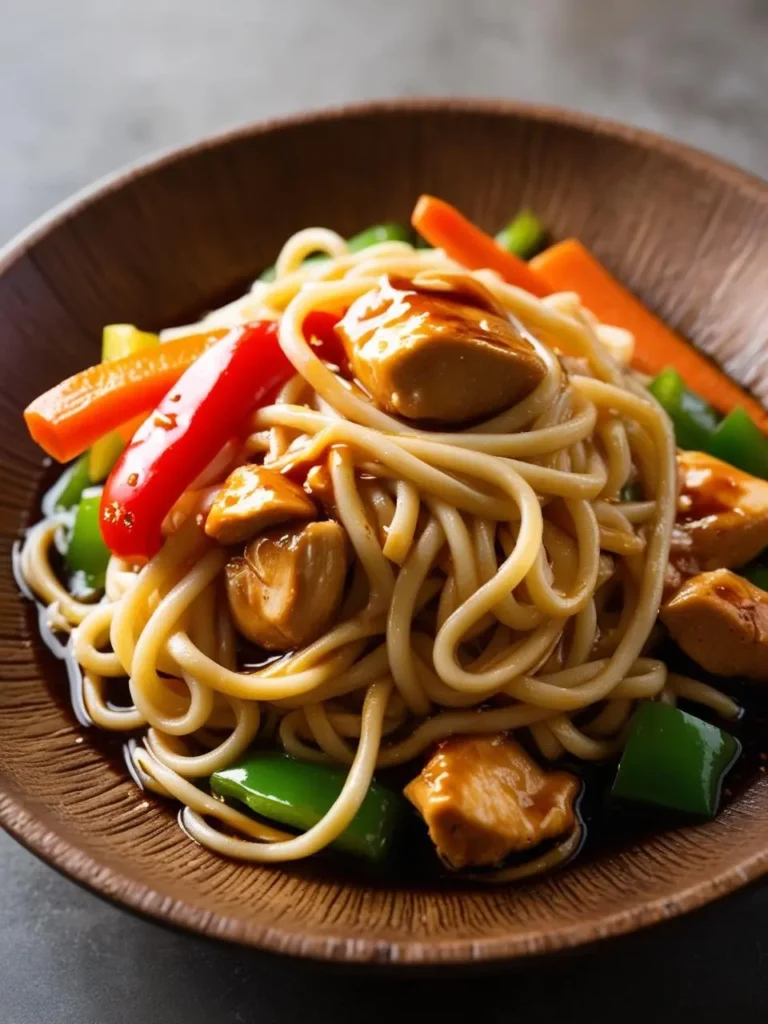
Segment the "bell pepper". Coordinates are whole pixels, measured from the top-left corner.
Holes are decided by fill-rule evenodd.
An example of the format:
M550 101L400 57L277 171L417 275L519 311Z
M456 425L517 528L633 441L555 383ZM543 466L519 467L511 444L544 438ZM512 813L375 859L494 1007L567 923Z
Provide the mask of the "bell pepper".
M88 454L86 453L65 470L56 485L59 489L54 502L55 508L67 510L73 508L80 500L83 490L90 485L89 464Z
M161 525L170 508L241 426L244 418L293 373L292 366L278 345L278 323L265 321L234 329L190 366L139 429L116 464L105 485L102 498L102 531L109 550L122 557L152 556L161 546Z
M739 575L748 580L756 586L768 592L768 549L766 549L756 558L744 566L736 570Z
M129 324L112 324L104 327L102 337L102 362L109 362L126 357L159 344L159 337L155 334L144 332ZM94 442L89 453L89 473L91 481L95 483L104 480L124 448L126 443L117 431L113 431Z
M526 260L537 254L544 246L546 239L546 231L540 220L530 210L522 210L517 215L506 227L496 234L495 239L496 243L506 250Z
M68 570L73 575L90 590L104 588L105 575L110 553L104 542L100 528L100 509L102 489L90 487L83 490L75 515L73 527L67 546L66 559Z
M768 592L768 565L751 563L751 564L739 570L739 574L764 591Z
M713 817L717 811L723 778L734 764L741 750L741 745L736 738L713 725L672 706L656 702L642 701L636 709L611 792L614 799L639 803L704 818Z
M413 242L412 231L406 226L393 221L374 225L364 230L348 239L348 250L355 253L377 244L384 242L394 241Z
M643 500L643 490L642 485L637 481L632 483L627 483L620 489L620 501L629 503L632 502L638 502Z
M768 480L768 440L743 408L735 407L717 426L709 442L707 452L757 477Z
M338 797L346 780L347 771L327 765L302 761L281 752L260 751L250 753L231 767L217 771L210 778L210 789L220 797L239 801L259 815L303 831L309 829L322 819ZM341 851L362 857L377 863L385 859L402 822L407 814L407 807L400 795L373 781L354 819L331 845Z
M674 368L670 367L664 370L649 383L648 388L667 413L672 421L679 447L689 450L709 451L709 445L720 418L715 409L706 401L687 389L682 377Z
M393 222L389 222L372 226L349 238L347 243L350 251L355 253L376 244L386 241L412 241L412 235L408 228L403 225ZM276 276L276 266L272 265L264 270L259 276L258 281L270 283L274 281ZM323 253L317 253L306 257L302 264L303 267L324 262L329 258Z

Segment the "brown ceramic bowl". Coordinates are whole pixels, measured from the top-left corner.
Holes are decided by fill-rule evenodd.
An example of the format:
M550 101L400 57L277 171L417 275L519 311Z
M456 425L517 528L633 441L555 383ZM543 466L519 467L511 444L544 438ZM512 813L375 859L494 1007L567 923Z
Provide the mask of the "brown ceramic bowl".
M434 890L344 878L313 865L254 867L219 859L185 838L170 807L139 792L104 738L78 726L67 705L64 672L38 641L33 607L18 595L11 573L11 543L34 517L44 462L26 434L20 412L38 392L98 358L100 330L105 322L129 321L153 328L180 322L229 296L272 260L281 242L299 227L320 223L349 235L371 222L406 218L422 190L446 197L490 229L524 203L538 211L557 237L576 234L642 299L762 397L768 396L768 185L705 155L648 133L556 111L489 103L429 101L374 105L256 126L180 151L114 177L57 210L0 253L0 421L2 425L0 603L0 820L15 837L50 863L100 894L164 922L261 948L327 960L403 963L483 962L558 950L631 930L689 910L737 888L768 870L768 779L762 778L712 823L648 837L630 848L578 862L567 870L517 887Z

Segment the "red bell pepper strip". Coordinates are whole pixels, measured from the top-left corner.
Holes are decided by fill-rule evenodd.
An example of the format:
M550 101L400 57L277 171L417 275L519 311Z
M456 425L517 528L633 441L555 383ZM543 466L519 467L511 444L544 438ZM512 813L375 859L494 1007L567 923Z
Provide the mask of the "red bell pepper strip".
M340 319L338 314L320 310L314 310L305 317L302 326L305 337L321 358L346 371L348 364L346 353L342 342L335 329Z
M107 547L120 558L151 557L161 546L161 524L172 506L232 435L238 431L247 415L264 401L267 396L288 379L294 370L279 346L277 322L261 322L237 328L198 358L184 373L137 432L117 462L104 487L101 508L101 529Z

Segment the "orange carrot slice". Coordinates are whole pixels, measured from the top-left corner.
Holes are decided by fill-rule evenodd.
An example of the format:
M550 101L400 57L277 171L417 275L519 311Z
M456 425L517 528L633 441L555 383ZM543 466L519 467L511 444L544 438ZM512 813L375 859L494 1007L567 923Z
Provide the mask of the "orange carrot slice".
M149 413L188 367L208 348L228 332L220 329L205 333L187 336L133 354L122 359L100 363L69 378L35 399L23 413L31 436L46 452L59 462L66 462L82 453L101 437L137 416Z
M493 238L485 233L449 204L426 193L420 197L414 209L411 220L413 226L426 241L435 248L442 248L450 258L471 270L490 269L498 272L506 282L524 289L539 297L546 295L549 290L523 260L500 247Z
M582 243L573 237L550 247L531 260L530 265L537 276L542 279L551 291L573 291L579 294L582 304L604 323L621 327L631 331L635 338L634 368L653 376L671 365L678 370L688 387L725 414L740 404L763 430L768 429L768 414L759 402L747 394L711 361L651 312L607 271Z

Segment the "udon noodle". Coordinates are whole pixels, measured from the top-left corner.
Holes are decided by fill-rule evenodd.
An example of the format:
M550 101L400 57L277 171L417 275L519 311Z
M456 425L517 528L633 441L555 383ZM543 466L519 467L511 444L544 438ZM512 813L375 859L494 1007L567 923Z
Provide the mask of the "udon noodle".
M320 358L301 330L308 313L346 307L386 277L426 282L466 270L438 251L390 241L354 254L333 231L312 228L291 236L280 253L273 283L258 282L244 298L207 316L197 329L279 318L279 343L296 371L271 404L253 414L244 447L226 446L186 496L188 514L142 569L112 557L101 604L83 603L69 593L54 572L52 555L68 514L51 511L28 535L20 560L24 579L43 603L53 629L71 633L69 648L83 671L85 707L97 728L141 734L134 761L144 785L183 804L183 825L196 841L222 854L259 863L308 857L331 843L355 817L376 770L415 760L438 740L454 735L524 731L544 758L604 759L621 751L634 700L655 697L673 705L681 695L733 716L734 702L709 686L671 674L649 651L659 610L677 498L675 441L669 420L632 371L612 358L617 330L598 323L570 292L539 299L486 270L470 274L491 293L545 364L546 374L531 395L485 422L454 431L420 429L377 408L361 388ZM199 523L212 495L234 466L253 458L279 471L327 458L335 509L353 550L351 579L337 623L308 646L257 667L242 665L221 578L228 551L205 535ZM347 782L326 816L302 835L289 835L208 795L196 782L235 761L258 737L304 759L348 766ZM128 677L131 706L117 706L109 699L113 679ZM642 480L644 501L615 502L631 475ZM573 836L550 854L545 867L572 852ZM306 255L319 252L330 259L303 264Z

